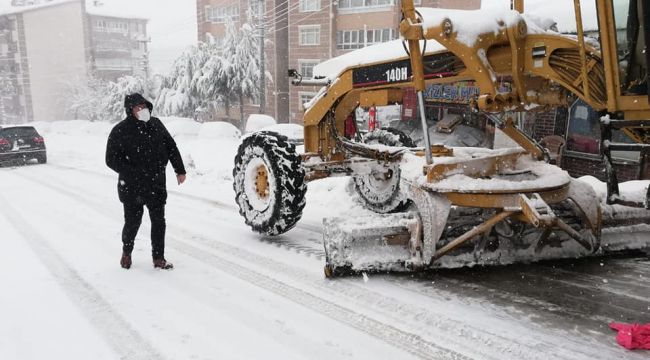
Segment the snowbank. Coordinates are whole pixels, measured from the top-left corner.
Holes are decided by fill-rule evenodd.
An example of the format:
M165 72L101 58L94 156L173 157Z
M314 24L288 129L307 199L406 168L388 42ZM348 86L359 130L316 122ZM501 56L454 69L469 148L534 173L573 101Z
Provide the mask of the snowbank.
M250 114L246 122L246 126L245 131L247 133L253 132L269 126L274 125L277 123L275 119L269 115L257 114Z
M52 122L46 122L41 121L37 122L32 122L26 125L31 126L33 126L38 132L42 134L43 133L50 132L52 124Z
M184 117L171 116L168 116L164 117L159 117L159 118L163 124L167 124L174 121L194 121L193 119Z
M180 119L170 121L167 123L165 125L170 134L175 138L184 136L193 137L197 136L202 125L190 119L178 118Z
M302 142L304 138L304 129L302 125L294 124L278 124L269 126L260 129L257 131L270 131L278 133L287 137L291 141L298 142Z
M650 182L650 180L635 180L619 183L620 200L631 202L641 202L645 199ZM579 181L589 184L594 190L598 196L601 203L605 204L607 197L607 184L592 176L584 176L577 179Z
M217 121L219 122L210 122L201 124L198 134L198 140L218 140L222 139L236 141L241 137L241 132L233 125L229 123L225 122Z
M184 156L187 167L199 175L207 175L210 179L232 181L232 170L239 140L222 138L220 139L198 139L184 143L178 144Z
M98 135L108 135L114 124L107 122L94 122L83 120L69 120L65 121L55 121L50 123L49 127L45 126L47 132L69 135L93 134ZM38 122L36 126L44 126L43 122ZM34 126L38 129L38 127Z

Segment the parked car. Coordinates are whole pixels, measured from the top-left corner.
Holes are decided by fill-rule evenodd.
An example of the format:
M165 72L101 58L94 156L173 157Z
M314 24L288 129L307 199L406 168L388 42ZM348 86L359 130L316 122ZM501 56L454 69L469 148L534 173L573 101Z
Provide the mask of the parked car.
M47 163L47 158L45 142L43 138L33 126L13 126L9 127L0 128L0 164L18 161L23 162L34 159L39 163Z

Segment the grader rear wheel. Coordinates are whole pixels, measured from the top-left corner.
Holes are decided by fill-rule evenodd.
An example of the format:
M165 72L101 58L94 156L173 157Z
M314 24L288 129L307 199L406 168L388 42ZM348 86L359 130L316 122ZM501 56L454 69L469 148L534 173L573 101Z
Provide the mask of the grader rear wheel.
M355 176L351 179L357 196L357 201L366 208L378 213L388 213L403 211L410 203L406 196L400 189L400 183L401 173L398 165L393 165L386 173ZM413 141L405 134L397 129L389 128L383 128L371 132L364 136L364 143L371 144L378 144L397 147L415 147Z

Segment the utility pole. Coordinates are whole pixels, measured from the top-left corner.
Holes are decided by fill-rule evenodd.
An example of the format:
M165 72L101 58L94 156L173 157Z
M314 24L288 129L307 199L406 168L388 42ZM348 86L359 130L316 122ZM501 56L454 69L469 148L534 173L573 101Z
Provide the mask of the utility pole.
M263 15L265 14L265 8L264 6L265 0L259 0L258 15L259 26L260 34L260 42L259 46L260 50L260 96L259 100L260 102L260 107L259 112L264 115L266 111L266 95L265 62L265 20Z
M290 91L289 86L288 72L289 66L289 35L289 6L288 8L289 1L285 0L274 0L275 5L274 22L275 29L274 33L275 51L275 82L276 112L275 110L276 120L280 123L286 123L290 121L289 95Z

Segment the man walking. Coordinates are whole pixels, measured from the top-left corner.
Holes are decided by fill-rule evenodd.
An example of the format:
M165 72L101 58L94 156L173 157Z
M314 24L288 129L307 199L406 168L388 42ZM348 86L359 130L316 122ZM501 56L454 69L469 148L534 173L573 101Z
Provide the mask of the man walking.
M123 250L120 263L123 269L130 269L132 262L131 255L134 245L134 241L142 220L144 206L146 206L151 220L151 238L153 265L155 268L170 269L174 266L166 260L164 254L166 226L164 212L167 195L165 170L168 162L172 163L179 185L185 181L185 170L180 153L174 140L159 119L151 116L153 105L138 93L125 96L126 118L113 128L108 138L106 153L106 165L119 174L118 189L119 200L123 203L125 221L122 233Z

